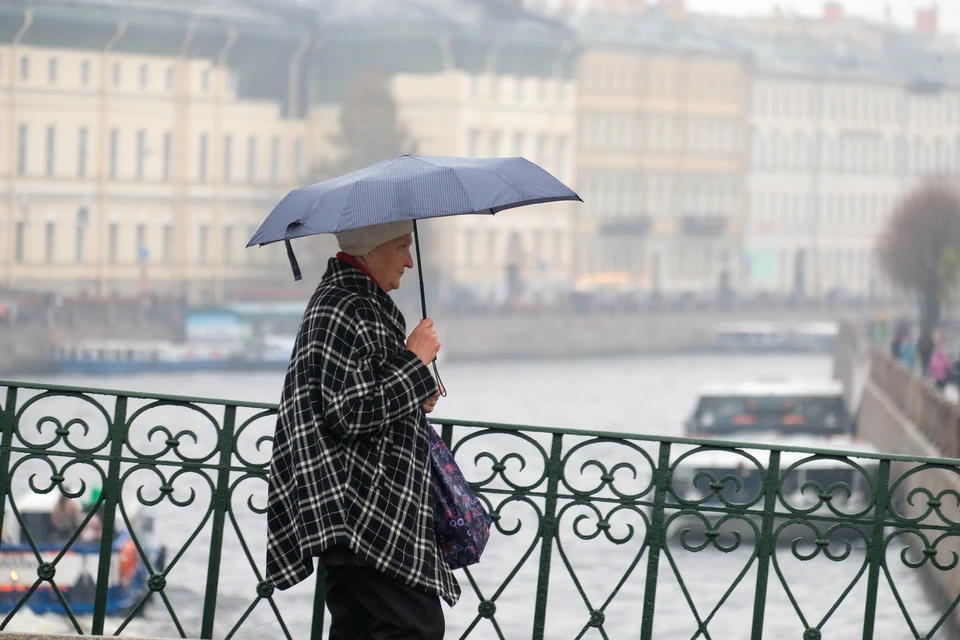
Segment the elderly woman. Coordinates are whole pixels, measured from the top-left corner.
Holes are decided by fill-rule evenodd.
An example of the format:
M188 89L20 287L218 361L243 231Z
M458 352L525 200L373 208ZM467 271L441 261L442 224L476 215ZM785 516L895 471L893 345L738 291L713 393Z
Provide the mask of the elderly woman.
M330 263L303 317L281 399L270 470L268 508L267 579L280 589L287 589L312 574L314 557L327 566L326 603L332 615L331 640L387 639L440 640L445 633L440 597L453 606L461 591L435 543L426 415L438 400L438 386L428 367L441 348L431 320L423 320L407 339L404 319L388 293L398 288L405 270L414 266L410 252L412 223L400 221L338 234L340 252Z

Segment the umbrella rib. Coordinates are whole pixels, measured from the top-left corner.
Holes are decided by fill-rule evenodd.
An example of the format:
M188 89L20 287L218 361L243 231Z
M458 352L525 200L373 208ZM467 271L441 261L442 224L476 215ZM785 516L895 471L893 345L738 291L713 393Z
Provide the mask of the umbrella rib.
M471 197L462 182L459 176L454 169L432 162L421 156L415 156L408 156L418 161L429 165L433 167L437 167L445 171L451 172L459 185L462 192L470 206L472 211L469 213L475 213L477 210ZM448 215L458 215L456 214L445 214Z

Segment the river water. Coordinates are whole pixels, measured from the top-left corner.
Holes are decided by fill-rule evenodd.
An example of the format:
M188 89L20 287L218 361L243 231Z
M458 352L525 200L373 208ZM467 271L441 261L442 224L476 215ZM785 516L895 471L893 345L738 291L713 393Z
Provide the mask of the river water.
M693 408L697 387L710 382L733 382L767 377L825 379L830 375L830 358L822 355L665 355L612 358L445 364L441 372L449 393L436 410L439 416L474 420L660 435L680 435L683 422ZM757 576L750 543L729 554L709 548L696 554L675 546L660 562L655 628L655 638L749 638ZM564 551L579 581L573 580L557 550L553 554L546 638L603 638L598 629L584 628L590 616L584 597L598 609L636 558L643 532L621 546L603 539L582 542L560 532ZM764 627L764 638L804 638L804 629L818 624L865 563L864 550L855 546L843 562L834 562L822 555L809 562L797 562L786 549L778 552L781 563L771 568ZM283 372L130 376L125 378L47 377L44 382L269 402L278 400ZM917 630L912 630L882 572L875 638L890 640L923 636L940 616L914 574L899 561L899 550L888 552L889 578L896 586ZM210 522L170 571L166 593L188 638L199 636ZM228 519L220 584L215 637L223 637L252 603L256 581ZM539 548L497 599L496 620L504 636L510 640L530 637ZM636 638L640 631L646 558L645 554L606 609L604 629L608 638ZM527 551L534 528L528 523L516 536L495 536L473 577L488 598ZM171 549L183 546L206 512L202 483L186 483L198 490L199 500L184 509L156 506L157 537ZM864 574L822 628L823 638L861 638L866 579ZM311 581L275 597L293 638L308 638L312 603ZM248 494L258 506L264 504L262 482L233 499L239 527L257 564L262 567L264 520L244 507ZM180 636L164 604L156 599L123 633L163 637ZM455 609L447 610L448 638L459 637L476 616L478 601L461 572L465 595ZM276 617L262 601L235 638L282 638ZM60 617L22 612L7 630L70 631ZM709 615L742 570L746 574L699 636L691 601L702 619ZM489 621L482 619L470 638L497 638ZM523 522L523 505L504 515L504 527ZM622 521L609 533L623 536L627 525ZM799 604L805 623L789 601L791 594ZM934 637L947 638L943 628ZM108 633L117 627L111 619Z

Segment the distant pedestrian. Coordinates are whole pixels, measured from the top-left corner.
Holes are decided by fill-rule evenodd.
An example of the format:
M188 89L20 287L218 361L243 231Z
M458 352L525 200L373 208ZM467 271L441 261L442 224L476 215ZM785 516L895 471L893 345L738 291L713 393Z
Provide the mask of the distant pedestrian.
M908 369L915 374L917 370L917 349L915 341L913 340L911 332L907 330L900 339L897 351L899 361Z
M938 388L942 391L945 387L949 379L951 368L950 360L945 349L945 340L942 330L936 330L933 335L933 342L934 346L930 358L930 362L927 371L928 374Z

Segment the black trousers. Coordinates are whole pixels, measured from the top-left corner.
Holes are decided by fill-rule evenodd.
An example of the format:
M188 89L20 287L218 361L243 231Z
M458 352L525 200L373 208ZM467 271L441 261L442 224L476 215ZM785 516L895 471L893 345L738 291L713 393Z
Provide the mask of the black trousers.
M439 597L419 591L370 568L353 566L326 566L325 602L331 614L331 626L329 640L442 640L445 632L444 616Z

